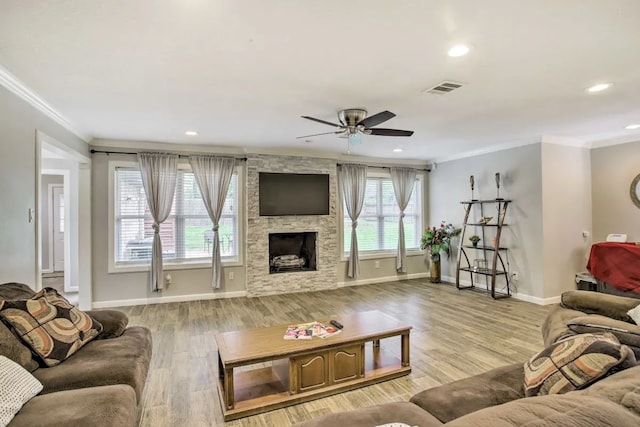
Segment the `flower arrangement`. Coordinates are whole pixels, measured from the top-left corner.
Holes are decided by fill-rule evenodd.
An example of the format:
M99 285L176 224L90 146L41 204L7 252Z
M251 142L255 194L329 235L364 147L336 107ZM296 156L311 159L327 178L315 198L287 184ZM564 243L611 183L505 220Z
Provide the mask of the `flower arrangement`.
M446 253L448 257L450 256L451 244L451 239L460 234L461 230L462 229L454 227L451 223L447 224L443 220L438 228L434 227L426 228L422 236L420 245L421 249L428 249L433 260L434 259L439 258L440 251Z
M469 240L472 242L473 246L477 246L478 242L482 239L477 235L473 235L469 237Z

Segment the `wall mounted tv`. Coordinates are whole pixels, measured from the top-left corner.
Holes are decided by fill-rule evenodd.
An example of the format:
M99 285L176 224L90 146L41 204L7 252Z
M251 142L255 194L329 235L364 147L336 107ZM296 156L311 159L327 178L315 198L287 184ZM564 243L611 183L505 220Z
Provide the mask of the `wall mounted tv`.
M329 215L329 174L323 174L265 173L267 172L259 172L259 210L260 216L318 215Z

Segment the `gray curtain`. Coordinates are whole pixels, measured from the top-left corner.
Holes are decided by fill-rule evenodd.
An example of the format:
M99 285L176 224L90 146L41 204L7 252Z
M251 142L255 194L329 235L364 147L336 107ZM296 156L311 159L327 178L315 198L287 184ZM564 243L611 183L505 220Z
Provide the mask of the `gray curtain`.
M361 212L364 202L364 198L366 186L367 167L364 165L346 164L341 166L339 173L340 182L347 212L352 222L351 240L347 274L351 278L357 278L360 272L359 265L357 234L356 230L357 226L357 220Z
M157 153L138 153L138 159L144 188L149 209L153 218L153 231L154 229L151 265L151 291L161 291L164 287L163 272L162 245L159 232L161 223L165 221L170 213L173 202L176 187L178 155Z
M212 284L213 288L220 288L224 281L224 275L222 274L221 257L219 233L219 224L228 190L235 166L235 159L226 157L196 156L189 156L189 160L197 183L209 216L213 223L212 260Z
M403 218L405 217L404 211L409 203L415 182L416 178L416 170L405 168L391 168L390 172L396 201L400 211L397 254L396 265L397 272L406 273L406 255L405 238Z

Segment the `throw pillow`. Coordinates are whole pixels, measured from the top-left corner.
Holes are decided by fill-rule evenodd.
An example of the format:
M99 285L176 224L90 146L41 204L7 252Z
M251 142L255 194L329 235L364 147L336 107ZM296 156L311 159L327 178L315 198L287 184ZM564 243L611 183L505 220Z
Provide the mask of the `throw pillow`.
M0 355L0 426L6 426L10 422L22 407L26 403L43 389L42 384L31 374L19 365L6 357Z
M633 352L626 345L621 345L616 337L610 333L602 334L582 334L568 337L553 344L542 351L525 363L525 396L532 396L564 393L575 390L585 388L597 381L613 373L636 365L636 360Z
M640 325L640 305L639 305L634 308L628 311L627 313L637 325Z
M103 329L101 324L88 315L72 305L52 288L45 288L28 300L20 300L0 301L0 318L6 323L11 326L20 338L31 347L32 351L40 358L45 365L51 367L59 364L99 334Z
M588 333L599 333L610 332L623 344L636 347L640 347L640 327L629 322L625 322L599 315L587 315L574 318L567 323L567 327L572 331L579 334Z

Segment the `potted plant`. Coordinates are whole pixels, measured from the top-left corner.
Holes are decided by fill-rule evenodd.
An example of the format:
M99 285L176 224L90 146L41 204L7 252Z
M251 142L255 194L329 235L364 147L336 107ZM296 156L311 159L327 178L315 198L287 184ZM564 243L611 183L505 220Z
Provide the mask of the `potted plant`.
M478 235L473 235L469 237L469 239L472 243L473 247L477 247L478 243L481 239Z
M420 245L421 249L428 249L431 261L430 278L431 282L436 283L440 283L440 253L443 252L450 256L451 246L451 239L460 234L461 229L455 227L451 224L446 224L443 220L439 227L430 227L426 228L422 236Z

